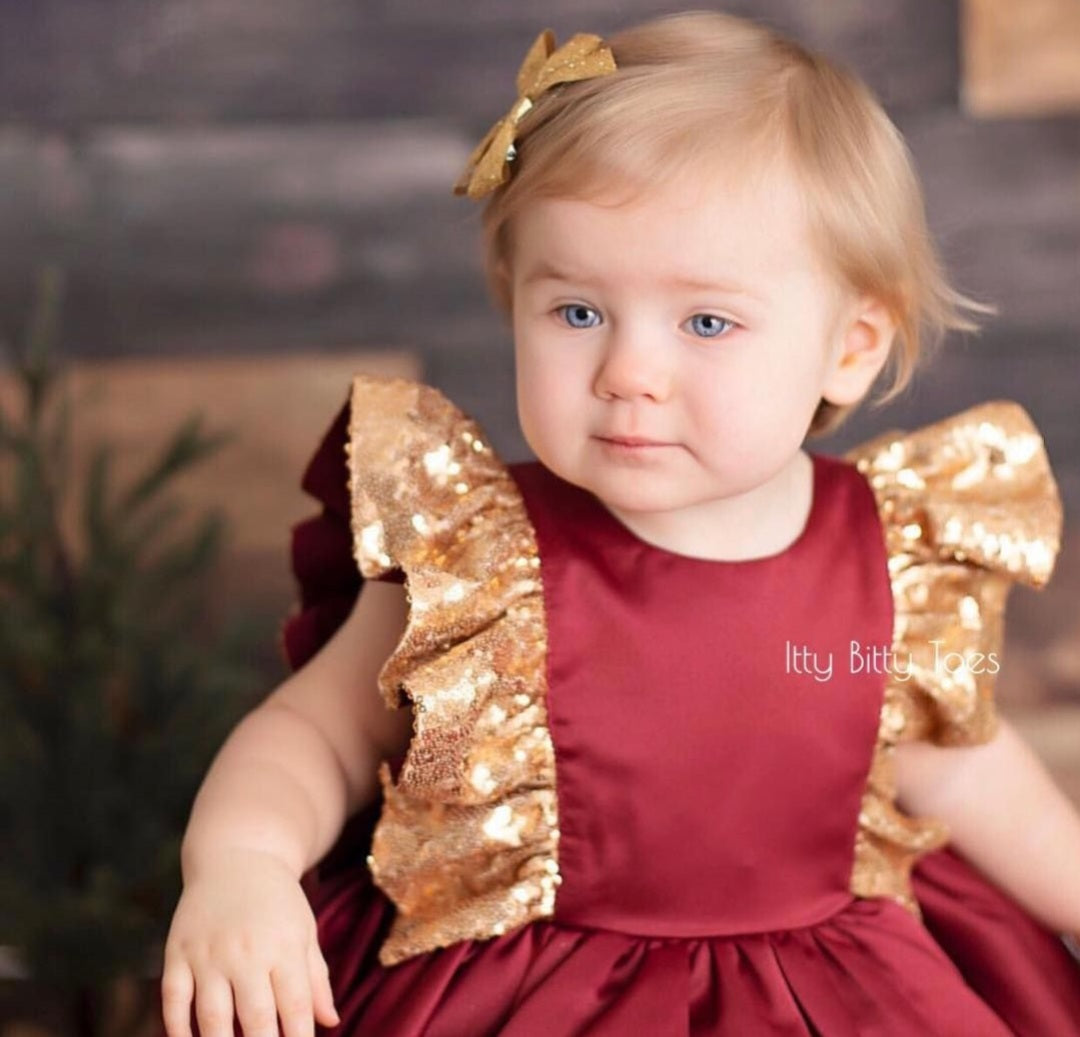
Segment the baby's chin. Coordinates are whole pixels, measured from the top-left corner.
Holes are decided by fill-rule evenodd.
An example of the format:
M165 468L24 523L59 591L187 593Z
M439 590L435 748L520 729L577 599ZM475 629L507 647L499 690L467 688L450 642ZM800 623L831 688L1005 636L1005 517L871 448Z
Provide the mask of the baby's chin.
M688 488L681 484L675 473L663 471L653 466L638 467L602 466L594 462L580 465L547 466L564 480L594 495L611 510L623 513L653 513L666 511L680 506Z

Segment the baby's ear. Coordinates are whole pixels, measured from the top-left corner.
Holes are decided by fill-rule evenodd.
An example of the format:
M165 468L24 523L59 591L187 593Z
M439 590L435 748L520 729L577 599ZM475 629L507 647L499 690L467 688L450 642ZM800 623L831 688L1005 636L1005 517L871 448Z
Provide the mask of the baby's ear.
M857 403L868 391L890 355L897 329L897 323L890 309L878 299L866 296L859 299L848 312L839 329L839 339L824 382L822 395L829 403L844 406Z

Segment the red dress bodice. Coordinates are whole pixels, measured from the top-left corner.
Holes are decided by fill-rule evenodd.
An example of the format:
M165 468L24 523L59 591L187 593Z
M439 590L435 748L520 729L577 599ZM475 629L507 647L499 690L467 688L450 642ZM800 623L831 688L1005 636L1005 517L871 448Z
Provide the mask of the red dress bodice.
M873 495L853 465L815 455L813 504L805 528L789 548L770 557L732 562L687 557L646 543L624 526L593 495L557 477L537 462L511 466L538 537L548 625L548 712L557 765L562 883L556 903L557 920L631 933L688 936L742 933L808 925L834 913L848 904L856 821L876 735L884 676L850 663L850 644L888 646L892 627L892 600Z

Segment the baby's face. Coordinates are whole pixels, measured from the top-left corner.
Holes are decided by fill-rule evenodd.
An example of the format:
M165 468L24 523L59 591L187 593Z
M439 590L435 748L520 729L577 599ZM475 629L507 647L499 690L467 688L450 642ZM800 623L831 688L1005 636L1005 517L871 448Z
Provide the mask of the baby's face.
M794 462L840 349L841 330L851 299L812 248L797 186L789 173L777 172L764 179L711 185L709 192L696 180L677 181L620 207L564 198L538 200L513 220L511 266L518 406L523 435L540 460L556 474L598 495L613 511L646 512L691 507L762 486ZM611 438L643 437L657 446L614 446Z

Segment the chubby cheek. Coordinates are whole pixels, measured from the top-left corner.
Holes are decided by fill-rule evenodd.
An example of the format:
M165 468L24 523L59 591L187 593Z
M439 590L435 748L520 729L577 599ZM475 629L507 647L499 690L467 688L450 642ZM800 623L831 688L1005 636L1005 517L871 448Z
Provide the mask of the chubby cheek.
M535 441L539 434L538 421L538 416L535 412L535 396L530 390L531 381L526 371L519 365L516 371L517 410L519 423L523 436L535 453L536 449Z
M560 397L558 384L554 384L551 373L544 365L535 363L530 351L518 349L516 353L515 378L518 418L523 436L535 454L542 458L547 454L552 425L556 424L556 416L553 412L557 408Z
M693 410L686 416L699 462L728 480L758 477L762 470L772 471L799 446L799 437L793 434L794 424L785 401L774 407L774 398L765 392L744 390L695 395Z

